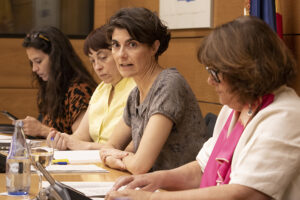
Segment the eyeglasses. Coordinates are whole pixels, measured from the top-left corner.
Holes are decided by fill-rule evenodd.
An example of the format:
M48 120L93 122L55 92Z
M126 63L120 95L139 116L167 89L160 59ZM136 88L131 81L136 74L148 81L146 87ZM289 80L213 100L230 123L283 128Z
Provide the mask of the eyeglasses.
M40 38L41 39L45 40L46 42L50 42L50 41L47 37L42 34L38 32L33 34L29 34L25 37L32 39Z
M218 75L219 71L213 69L208 67L208 66L205 67L206 69L210 74L213 78L216 83L220 83L221 82Z

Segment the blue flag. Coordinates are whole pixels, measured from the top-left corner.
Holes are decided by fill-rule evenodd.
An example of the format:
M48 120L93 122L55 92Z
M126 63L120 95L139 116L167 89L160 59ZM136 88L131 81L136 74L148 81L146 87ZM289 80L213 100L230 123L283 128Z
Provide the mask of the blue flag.
M250 14L251 16L255 16L262 19L263 20L276 32L276 15L275 4L275 0L250 0Z

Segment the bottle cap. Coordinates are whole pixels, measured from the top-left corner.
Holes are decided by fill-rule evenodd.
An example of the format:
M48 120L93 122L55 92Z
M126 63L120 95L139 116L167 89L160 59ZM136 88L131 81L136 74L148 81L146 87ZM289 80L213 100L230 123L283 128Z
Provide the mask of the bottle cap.
M16 120L15 125L15 127L21 127L22 128L24 124L22 120Z

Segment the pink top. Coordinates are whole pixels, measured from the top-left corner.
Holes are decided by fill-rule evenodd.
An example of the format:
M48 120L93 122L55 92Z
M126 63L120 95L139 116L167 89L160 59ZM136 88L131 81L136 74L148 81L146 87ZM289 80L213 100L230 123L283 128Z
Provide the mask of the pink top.
M231 166L232 157L237 144L245 128L241 122L237 121L230 135L228 137L228 129L231 123L232 118L234 114L238 114L234 111L232 111L225 124L222 130L211 154L203 174L201 182L200 187L201 188L218 185L228 184L230 180ZM259 111L266 107L273 102L274 98L274 94L269 94L264 96L263 96L261 105Z

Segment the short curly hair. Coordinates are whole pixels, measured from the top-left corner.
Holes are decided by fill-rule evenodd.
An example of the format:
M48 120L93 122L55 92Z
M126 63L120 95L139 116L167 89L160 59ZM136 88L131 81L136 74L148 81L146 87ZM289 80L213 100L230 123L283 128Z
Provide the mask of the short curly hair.
M167 28L155 13L145 8L140 8L135 7L131 8L123 8L118 11L108 20L107 36L110 41L112 38L112 34L115 28L126 29L131 37L135 40L139 42L147 44L147 45L152 46L157 39L160 43L159 48L155 55L156 60L168 47L170 39L170 33Z
M218 71L222 74L224 79L230 86L232 91L240 96L241 103L251 103L259 97L272 92L284 84L289 84L296 74L296 63L291 52L273 30L263 21L255 17L245 16L228 23L220 26L213 30L211 34L206 37L202 42L198 52L198 59L201 63Z

